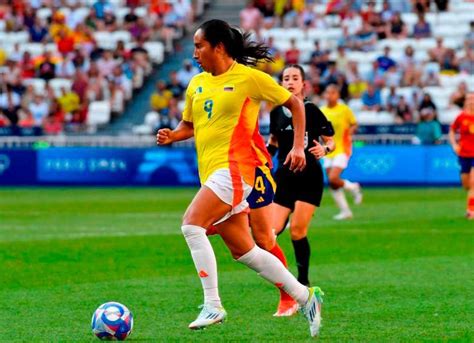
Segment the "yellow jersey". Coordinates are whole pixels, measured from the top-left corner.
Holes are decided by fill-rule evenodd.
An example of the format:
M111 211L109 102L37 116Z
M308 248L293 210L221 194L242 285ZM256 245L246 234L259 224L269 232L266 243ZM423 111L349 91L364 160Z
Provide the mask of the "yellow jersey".
M336 106L332 107L325 106L321 108L321 110L329 121L332 123L335 133L334 137L335 147L334 151L327 155L328 157L332 157L338 154L344 153L349 157L352 153L352 139L351 135L349 131L350 127L357 124L356 119L352 111L348 106L344 104L339 102Z
M227 72L217 76L204 72L193 77L188 86L182 120L193 123L200 181L203 185L210 175L215 171L222 168L229 168L233 180L240 180L241 176L247 184L254 185L255 168L260 165L264 165L267 161L262 151L266 152L265 147L260 146L264 140L256 139L259 135L257 122L259 109L261 101L268 101L278 105L284 103L291 97L291 93L281 86L269 75L257 70L238 63L234 62Z

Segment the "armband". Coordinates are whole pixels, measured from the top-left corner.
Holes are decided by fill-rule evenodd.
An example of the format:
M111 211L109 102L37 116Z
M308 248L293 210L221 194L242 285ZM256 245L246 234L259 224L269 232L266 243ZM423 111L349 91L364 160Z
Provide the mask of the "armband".
M274 145L270 144L268 144L267 147L267 149L269 153L272 157L277 153L278 147Z

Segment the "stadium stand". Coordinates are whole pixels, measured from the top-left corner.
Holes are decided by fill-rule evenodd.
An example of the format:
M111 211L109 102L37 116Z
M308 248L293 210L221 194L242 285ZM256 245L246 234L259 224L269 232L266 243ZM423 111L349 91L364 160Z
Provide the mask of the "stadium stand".
M362 127L358 138L370 140L370 133L389 132L400 133L391 136L410 142L423 109L422 100L426 94L432 97L436 118L443 126L444 133L462 105L462 94L456 102L451 99L459 87L464 87L463 93L474 89L474 2L470 0L432 1L390 0L364 1L360 0L280 1L248 0L240 13L240 25L253 33L255 38L269 45L276 61L257 66L276 77L286 63L297 62L303 65L308 74L307 94L315 103L322 104L322 94L328 83L336 83L341 87L343 98L354 111ZM58 8L43 5L37 8L25 5L0 11L0 66L0 78L3 90L0 105L4 106L0 126L15 123L15 116L8 107L15 102L6 84L15 92L22 93L31 86L36 92L45 90L67 103L67 93L72 88L82 101L74 113L65 112L64 130L68 132L105 125L118 116L149 74L151 66L163 63L165 55L173 50L173 41L185 32L195 12L186 10L186 1L70 1L73 5ZM179 121L187 79L199 71L189 63L158 81L142 123L130 129L132 134L150 136L160 127L172 127ZM263 132L267 131L268 109L264 107L260 117ZM96 108L106 110L95 102L108 101L110 115L90 110ZM24 109L18 105L16 117L24 116ZM72 48L65 31L70 33L75 41ZM373 100L367 92L368 87L377 96ZM373 130L376 125L388 127L384 130ZM367 101L376 101L377 106L367 106ZM397 125L404 125L406 130L393 129ZM148 11L154 15L145 16Z
M2 131L4 135L19 133L23 129L29 129L33 126L40 129L27 132L62 133L94 133L99 126L107 125L113 118L121 115L127 103L133 100L133 95L140 91L145 81L159 65L163 63L167 54L173 53L175 41L181 39L197 15L203 12L203 1L177 0L172 1L152 0L99 0L35 1L17 0L4 5L0 3L0 127L10 129ZM32 112L29 105L31 98L46 103L47 110ZM52 131L45 129L53 119L61 122L61 129ZM58 102L61 116L54 119ZM34 122L27 119L35 114Z

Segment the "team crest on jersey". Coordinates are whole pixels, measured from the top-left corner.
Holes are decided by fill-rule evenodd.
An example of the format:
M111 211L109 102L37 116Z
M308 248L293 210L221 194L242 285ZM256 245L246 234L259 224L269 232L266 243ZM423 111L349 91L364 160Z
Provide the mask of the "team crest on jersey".
M289 118L292 118L292 114L290 110L287 108L283 106L282 109L285 116Z
M235 91L234 90L234 85L228 84L229 85L224 85L224 86L223 90L229 92Z
M203 90L202 86L200 86L196 88L195 93L198 94L202 93L203 91Z

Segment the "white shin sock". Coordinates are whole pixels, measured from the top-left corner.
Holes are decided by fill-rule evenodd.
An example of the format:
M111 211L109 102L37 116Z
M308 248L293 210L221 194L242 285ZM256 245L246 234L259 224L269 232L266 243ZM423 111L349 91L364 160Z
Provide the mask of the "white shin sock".
M240 257L237 261L256 271L259 275L268 281L281 288L286 292L301 305L304 305L307 301L309 296L309 292L307 287L298 282L296 278L291 274L277 258L270 253L262 249L255 245L251 250L244 255Z
M343 188L340 188L336 190L331 189L330 192L334 199L341 212L351 212L346 198L345 195Z
M181 229L189 248L197 271L201 281L204 293L204 303L213 306L220 307L221 303L218 291L218 286L217 267L216 260L213 249L203 227L192 225L183 225Z

